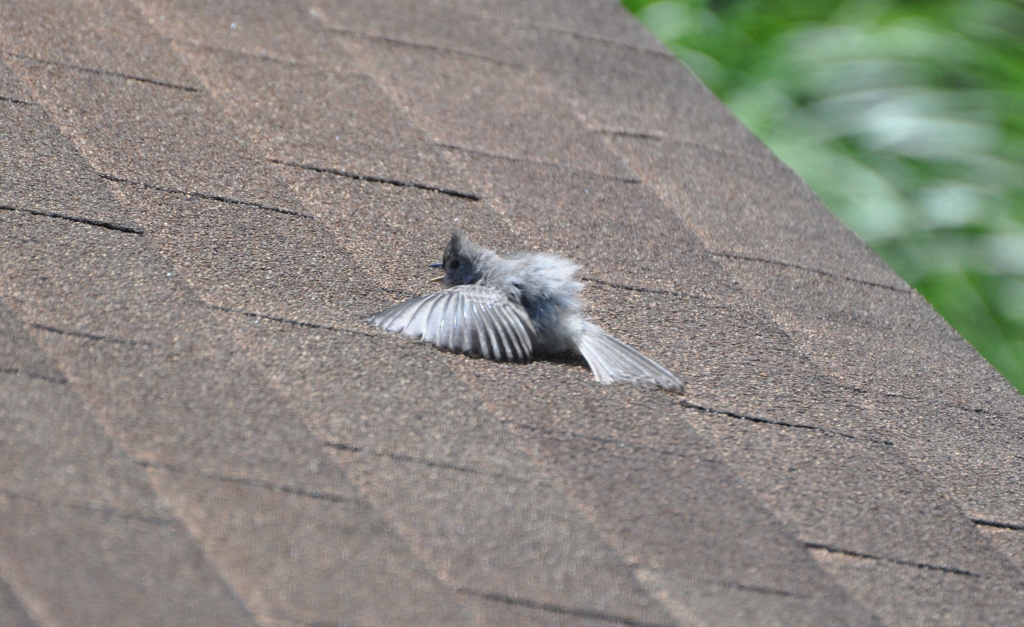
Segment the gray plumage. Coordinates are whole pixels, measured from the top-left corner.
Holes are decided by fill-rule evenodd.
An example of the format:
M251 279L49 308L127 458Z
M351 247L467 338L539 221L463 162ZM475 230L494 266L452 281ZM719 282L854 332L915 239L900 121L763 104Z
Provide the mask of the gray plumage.
M369 323L386 331L429 342L444 350L481 356L499 361L526 362L541 354L577 353L585 358L599 383L625 382L657 386L672 391L683 391L683 383L675 374L631 347L617 340L583 317L579 294L583 286L574 277L580 267L564 257L542 253L518 253L505 257L475 244L457 232L452 235L441 264L430 264L444 269L443 290L408 300L369 318Z

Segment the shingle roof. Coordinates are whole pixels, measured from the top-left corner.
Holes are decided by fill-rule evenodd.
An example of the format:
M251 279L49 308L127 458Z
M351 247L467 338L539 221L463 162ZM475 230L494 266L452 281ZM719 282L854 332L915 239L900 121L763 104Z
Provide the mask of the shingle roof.
M276 2L269 0L8 0L0 5L0 623L6 625L798 625L1021 624L1024 620L1024 400L913 291L826 210L817 198L615 2L486 1ZM500 364L445 353L370 329L362 317L422 291L450 229L457 225L488 247L558 251L582 263L594 320L686 378L686 397L643 388L598 385L579 359Z

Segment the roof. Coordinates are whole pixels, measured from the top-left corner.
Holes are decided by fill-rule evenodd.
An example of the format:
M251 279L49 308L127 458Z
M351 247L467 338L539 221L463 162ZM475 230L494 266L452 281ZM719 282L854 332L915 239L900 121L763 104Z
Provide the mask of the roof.
M149 0L0 2L0 623L6 625L852 625L1021 624L1024 618L1023 398L852 233L682 65L614 1L483 0L348 2ZM364 317L427 289L425 283L453 225L491 248L555 251L583 264L591 316L608 330L683 376L687 395L597 382L579 359L502 364L447 353L369 328Z

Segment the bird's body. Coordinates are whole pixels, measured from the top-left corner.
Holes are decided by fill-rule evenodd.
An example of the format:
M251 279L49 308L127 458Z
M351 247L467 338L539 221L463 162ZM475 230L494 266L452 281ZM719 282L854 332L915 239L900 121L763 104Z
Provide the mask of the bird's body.
M599 382L625 382L654 385L673 391L682 391L683 383L671 371L610 336L583 316L579 294L583 286L574 277L580 267L564 257L543 253L518 253L504 257L474 244L456 232L445 251L443 264L432 264L444 268L443 290L406 301L371 317L369 323L387 331L400 333L405 337L430 342L445 350L482 356L500 361L528 361L538 354L576 353L584 356Z

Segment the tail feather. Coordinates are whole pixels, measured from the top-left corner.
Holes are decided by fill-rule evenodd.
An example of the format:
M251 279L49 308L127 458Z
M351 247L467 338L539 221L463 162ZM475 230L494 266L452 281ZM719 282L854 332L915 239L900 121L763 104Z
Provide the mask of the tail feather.
M580 337L577 344L579 350L590 366L597 381L604 383L623 382L656 386L670 391L683 392L683 382L671 371L596 327L592 327L586 330Z

